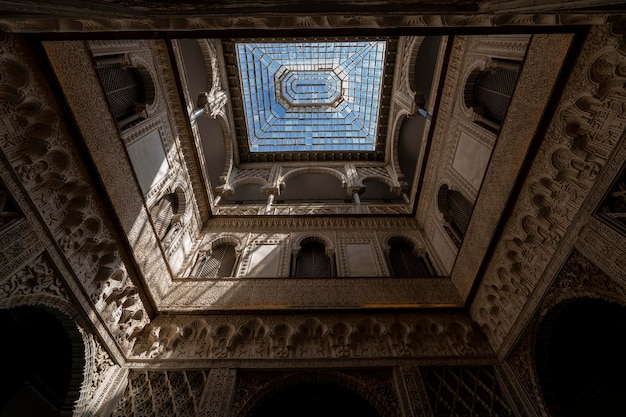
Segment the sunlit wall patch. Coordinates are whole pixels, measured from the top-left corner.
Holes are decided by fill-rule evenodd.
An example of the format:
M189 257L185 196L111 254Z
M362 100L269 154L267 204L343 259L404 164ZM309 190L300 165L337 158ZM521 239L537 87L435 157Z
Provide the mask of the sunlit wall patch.
M351 150L375 151L386 41L373 40L369 41L258 43L241 42L236 44L237 57L250 152L325 151Z

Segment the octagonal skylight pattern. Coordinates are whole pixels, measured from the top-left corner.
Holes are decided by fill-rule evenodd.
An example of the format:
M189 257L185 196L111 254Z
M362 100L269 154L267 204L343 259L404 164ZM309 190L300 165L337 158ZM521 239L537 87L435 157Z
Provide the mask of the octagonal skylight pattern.
M375 150L386 41L370 41L259 43L236 43L236 50L249 143L250 152L329 151L348 150L371 151Z

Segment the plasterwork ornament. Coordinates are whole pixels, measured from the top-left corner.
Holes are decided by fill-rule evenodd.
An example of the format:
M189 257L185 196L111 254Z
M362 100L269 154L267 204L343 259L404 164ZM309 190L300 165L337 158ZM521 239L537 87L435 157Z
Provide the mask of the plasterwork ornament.
M569 257L547 292L535 316L528 325L526 330L509 356L507 361L519 383L525 391L541 416L549 415L541 394L539 382L536 371L535 348L537 333L542 319L555 307L564 301L584 297L599 298L626 306L626 286L609 277L578 251L574 250Z
M301 10L304 3L270 4L255 2L244 2L219 6L188 2L175 4L159 3L156 10L154 3L143 1L127 1L123 3L115 2L115 12L107 12L106 8L85 6L75 12L80 14L81 18L67 18L58 7L42 7L41 12L46 18L30 18L24 14L24 3L14 9L13 18L0 20L2 30L17 32L81 32L159 30L180 31L230 29L352 29L356 28L371 29L391 28L468 27L486 27L508 25L579 25L605 24L610 15L596 13L588 13L583 9L577 13L577 8L566 11L547 6L542 9L543 13L517 13L510 7L498 10L496 14L482 13L462 14L433 14L432 6L427 4L417 8L413 2L402 3L391 1L384 5L385 10L372 11L371 4L366 2L351 2L352 13L345 15L345 5L339 9L327 2L319 11L327 11L326 15L318 13L295 13L294 10ZM138 18L138 13L144 15L147 9L151 11L151 17Z
M499 348L525 306L528 296L540 284L542 275L574 220L580 224L583 220L576 215L582 208L588 211L583 204L593 187L602 188L596 180L607 159L616 146L626 126L626 91L623 86L626 75L623 68L626 64L622 38L610 33L611 28L617 30L618 26L592 28L579 58L579 62L589 62L584 66L578 64L563 93L563 104L557 111L557 118L550 126L526 181L524 197L519 199L507 225L501 241L496 250L471 310L472 315L485 330L493 346Z
M329 358L449 357L490 355L491 351L480 333L466 317L441 315L413 315L372 317L355 314L343 317L328 315L307 318L275 315L250 318L243 316L180 316L158 317L142 329L133 333L134 343L130 356L137 359L164 360L174 364L181 360L192 359L292 359L305 360Z
M210 370L200 404L199 409L199 416L214 417L227 417L231 416L232 398L236 388L236 369L230 368L214 368Z
M109 309L134 310L132 315L119 315L118 320L111 323L111 331L122 346L127 343L125 330L145 321L147 317L143 311L143 306L119 256L115 243L116 239L101 206L97 204L92 195L94 188L78 154L71 141L56 107L49 91L28 69L37 67L25 42L13 36L6 36L0 46L0 75L2 112L3 120L10 121L12 127L10 135L3 135L0 144L3 152L11 163L23 186L28 191L32 201L67 258L76 275L101 314ZM45 273L46 269L42 265L20 277L26 279L28 274Z
M2 300L2 305L13 306L16 302L18 306L21 300L26 300L30 297L43 300L47 300L47 303L52 303L56 299L63 301L69 301L69 296L63 284L56 274L49 259L45 254L41 254L28 264L11 276L5 277L0 281L0 300Z
M128 376L128 385L121 399L111 415L115 417L136 417L149 415L160 416L198 416L200 411L199 406L201 393L207 379L207 371L200 370L178 371L169 371L155 370L151 371L139 370L131 370Z

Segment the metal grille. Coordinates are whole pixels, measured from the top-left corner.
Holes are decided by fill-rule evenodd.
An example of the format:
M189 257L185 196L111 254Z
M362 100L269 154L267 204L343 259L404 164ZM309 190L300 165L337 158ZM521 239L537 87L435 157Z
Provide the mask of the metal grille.
M138 71L132 68L125 68L119 65L113 65L102 67L97 69L98 73L103 85L112 114L118 120L135 112L135 106L144 101L144 90L142 81Z
M330 277L331 275L330 261L328 257L325 253L325 246L316 242L312 242L302 245L300 253L296 260L296 276L309 278L314 277Z
M473 100L475 105L480 107L485 115L501 123L504 119L514 90L518 75L516 71L498 68L493 70L481 72L476 82L473 93L474 95Z
M425 368L423 372L426 388L431 404L433 415L440 417L504 417L513 416L512 411L503 398L492 368L484 367L476 368Z
M152 214L156 232L161 240L167 233L170 227L173 216L176 212L177 208L177 197L174 193L164 196L159 202L159 204L152 209Z
M448 193L448 206L454 225L458 229L462 236L464 236L467 230L473 208L472 204L461 194L456 191L450 190Z
M198 270L198 277L203 278L229 277L233 275L236 259L236 254L234 246L229 244L223 244L215 247L210 256L206 256L201 260L201 264Z
M389 257L392 276L407 277L426 277L431 276L427 261L423 257L419 257L414 254L409 244L401 241L390 243L390 250Z

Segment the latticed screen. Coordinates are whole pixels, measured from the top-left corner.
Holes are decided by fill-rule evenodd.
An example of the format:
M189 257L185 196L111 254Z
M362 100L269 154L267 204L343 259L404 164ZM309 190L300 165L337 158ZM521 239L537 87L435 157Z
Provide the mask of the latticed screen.
M427 260L414 254L412 248L408 243L401 241L391 242L389 256L391 271L393 276L406 277L426 277L431 276Z
M472 205L463 195L456 191L450 190L448 193L448 198L447 203L449 211L455 226L457 227L460 233L464 236L467 230L472 212L473 208Z
M502 395L492 368L486 367L477 367L475 368L426 368L422 371L433 414L438 417L455 417L459 416L476 417L506 417L514 415Z
M302 245L300 253L296 260L296 277L330 277L331 275L330 261L328 257L325 253L325 246L316 242L312 242L307 244Z
M210 255L202 259L197 275L201 278L229 277L233 275L236 259L236 254L234 246L229 244L223 244L215 247Z
M170 228L172 219L177 210L178 200L176 195L172 193L165 196L159 201L159 204L152 209L153 220L157 235L162 239Z
M138 71L132 68L125 68L119 65L113 65L102 67L97 69L98 73L103 85L112 114L118 120L130 114L134 113L136 105L144 102L144 90L142 81Z
M475 105L480 106L485 115L500 122L504 120L514 90L518 75L516 71L498 68L490 71L483 71L479 76L476 81L473 98Z

